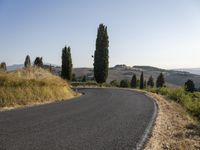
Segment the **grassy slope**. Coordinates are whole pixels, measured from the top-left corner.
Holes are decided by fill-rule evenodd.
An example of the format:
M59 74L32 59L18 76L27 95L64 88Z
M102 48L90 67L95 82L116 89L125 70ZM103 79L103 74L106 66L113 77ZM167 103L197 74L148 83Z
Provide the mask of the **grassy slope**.
M68 83L60 78L51 74L51 73L43 69L39 68L30 68L26 69L20 69L16 71L7 73L5 72L0 72L0 107L8 106L23 105L29 104L32 103L37 103L47 101L52 101L70 98L74 96L75 94L70 88Z

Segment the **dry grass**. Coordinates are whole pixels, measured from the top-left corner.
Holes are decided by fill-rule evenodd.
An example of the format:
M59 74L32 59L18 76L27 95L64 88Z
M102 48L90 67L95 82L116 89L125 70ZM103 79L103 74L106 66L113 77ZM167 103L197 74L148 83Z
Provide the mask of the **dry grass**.
M161 96L156 94L150 93L148 94L155 99L157 104L158 104L159 110L155 125L152 132L152 135L146 146L145 150L162 150L166 149L173 150L193 150L200 149L200 128L196 121L193 120L182 106L173 101L167 100Z
M66 99L73 97L75 94L70 88L68 83L59 77L53 75L48 71L40 68L36 68L34 67L35 68L20 69L14 72L0 72L0 107L10 107L18 105L25 105L35 103L39 103L48 101L52 101Z

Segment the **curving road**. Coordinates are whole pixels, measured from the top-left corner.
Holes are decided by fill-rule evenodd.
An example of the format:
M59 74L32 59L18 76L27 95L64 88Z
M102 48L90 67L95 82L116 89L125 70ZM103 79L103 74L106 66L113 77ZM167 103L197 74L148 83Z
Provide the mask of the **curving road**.
M86 93L82 96L72 100L49 104L33 107L2 112L0 112L0 150L127 150L136 149L137 146L141 141L156 109L152 100L143 94L136 92L126 90L114 89L80 89L80 91Z

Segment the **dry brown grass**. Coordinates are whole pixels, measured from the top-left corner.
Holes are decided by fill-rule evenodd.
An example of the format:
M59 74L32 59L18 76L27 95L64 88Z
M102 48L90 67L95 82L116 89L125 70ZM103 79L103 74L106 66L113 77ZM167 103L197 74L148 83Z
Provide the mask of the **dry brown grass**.
M193 150L200 149L200 128L197 122L192 119L181 105L173 101L167 100L163 97L159 95L151 93L147 93L149 95L155 99L157 104L158 104L159 109L157 118L152 133L152 135L146 146L145 150L160 150L164 149L175 150Z
M74 96L75 94L70 88L68 83L59 77L53 75L48 71L41 68L32 67L34 68L20 69L19 70L12 72L0 72L0 107L21 105L25 105L35 103L39 103L49 101L53 101L57 100L68 99Z

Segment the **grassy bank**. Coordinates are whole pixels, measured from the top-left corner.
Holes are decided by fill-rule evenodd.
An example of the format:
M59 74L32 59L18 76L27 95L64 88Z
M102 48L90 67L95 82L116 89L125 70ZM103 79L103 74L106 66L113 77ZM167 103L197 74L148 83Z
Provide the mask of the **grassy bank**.
M191 115L195 117L199 120L200 120L200 92L198 92L190 93L185 91L184 88L181 87L177 88L161 87L163 88L156 88L148 89L148 91L159 94L166 96L167 98L175 101L182 105Z
M22 69L12 72L0 72L0 107L11 106L20 105L24 105L32 103L38 103L48 101L53 101L57 100L66 99L73 97L75 94L70 88L68 83L59 77L52 75L49 71L39 68L34 68L36 67L32 68Z

